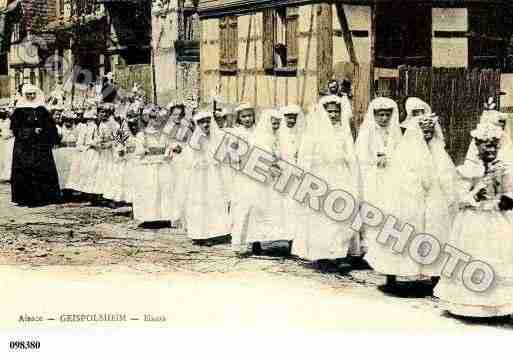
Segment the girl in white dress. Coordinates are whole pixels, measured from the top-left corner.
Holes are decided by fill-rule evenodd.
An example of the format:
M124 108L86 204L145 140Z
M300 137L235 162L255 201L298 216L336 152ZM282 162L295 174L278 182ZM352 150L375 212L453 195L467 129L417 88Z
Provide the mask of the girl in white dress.
M87 127L87 122L84 118L85 112L80 119L78 117L78 122L75 126L76 140L76 147L71 159L71 163L69 173L65 187L71 189L75 191L80 192L79 188L79 184L81 179L80 166L82 161L82 157L85 149L85 138Z
M119 105L116 109L117 111L114 117L111 117L110 121L114 118L115 122L110 122L113 130L112 160L111 161L109 174L110 180L103 193L103 197L113 202L110 205L115 208L124 204L127 188L124 176L126 163L127 148L129 139L132 138L127 121L126 112L120 110Z
M232 170L232 187L229 194L231 199L232 229L232 247L241 254L245 254L253 252L253 244L245 242L248 216L255 189L255 182L241 171L248 157L250 150L243 156L238 156L237 148L233 148L234 151L231 157L231 166L237 169ZM241 104L235 109L236 117L236 127L231 130L230 133L240 139L240 143L236 141L231 145L238 148L244 146L243 141L251 148L254 145L256 124L255 117L255 110L253 106L248 104Z
M4 111L2 114L2 118L0 118L0 182L6 182L10 181L11 177L12 163L14 143L14 137L10 128L10 120L8 111Z
M287 240L285 230L285 196L274 189L274 184L279 174L278 162L282 157L280 150L280 144L279 131L283 121L281 113L276 110L264 110L261 114L255 132L255 146L273 155L274 161L271 165L272 169L264 184L255 180L252 189L252 193L249 193L250 198L250 203L247 224L247 230L243 232L243 243L253 244L253 254L261 254L267 247L280 246L279 241Z
M185 104L181 102L173 102L168 105L168 111L162 110L160 114L165 124L163 131L168 139L171 158L164 164L162 181L163 191L166 194L162 200L163 216L170 221L173 228L177 228L184 225L183 212L183 205L188 179L185 173L189 165L187 156L181 155L189 145L187 143L192 133L192 130L188 118Z
M139 131L139 125L140 123L138 113L128 110L126 121L121 128L123 132L118 134L124 136L123 143L118 140L114 147L114 156L117 166L117 183L116 185L117 191L110 196L112 200L125 204L133 203L134 199L134 182L136 177L139 176L136 169L137 163L137 157L135 153L137 145L137 135Z
M494 277L490 287L475 291L467 281L477 279L476 283L484 278L469 276L464 280L463 274L465 265L458 265L451 277L443 276L435 289L435 295L440 298L442 306L451 313L456 315L474 317L492 317L509 316L513 313L513 223L509 214L513 206L513 181L511 167L498 157L503 131L490 123L482 123L471 134L475 142L480 160L477 166L468 162L458 169L459 175L458 193L460 209L455 219L450 236L450 244L473 259L487 263L494 270Z
M280 127L279 134L279 140L281 159L293 165L297 165L299 150L301 142L306 126L304 113L300 107L292 104L284 107L280 110L283 117L284 124ZM283 236L285 240L293 241L296 234L298 223L297 211L299 210L297 202L293 200L292 196L296 191L298 187L299 181L295 181L290 184L284 196L285 205L284 232Z
M77 134L74 126L75 114L70 111L64 111L61 116L61 125L57 127L60 142L53 151L56 165L59 177L59 184L62 191L71 189L67 186L72 162L72 160L76 152ZM69 197L68 194L64 198Z
M366 202L380 209L384 209L384 197L389 189L385 187L385 178L386 174L390 169L390 162L395 149L401 139L402 135L399 123L399 112L397 104L392 99L380 97L373 100L370 104L366 115L364 121L360 127L356 144L356 149L360 166L362 185L362 199ZM380 256L380 252L382 248L375 240L378 230L376 227L364 227L362 230L362 249L366 254L366 259L369 263L374 262L374 258Z
M170 159L170 148L169 139L163 130L163 118L159 116L159 108L154 105L150 105L146 111L148 118L148 125L141 131L137 135L135 154L139 160L136 166L137 176L134 180L133 216L135 220L141 223L148 222L161 222L169 220L166 215L163 206L163 198L168 194L164 192L164 184L168 175L168 162Z
M94 191L95 181L98 174L99 160L99 151L98 147L100 141L99 137L97 112L96 109L90 109L84 113L84 118L86 121L86 128L84 132L84 137L81 146L82 153L80 157L81 160L79 165L80 171L80 179L77 184L77 190L88 195L87 197L95 204L98 200L98 196Z
M437 238L442 246L447 242L457 206L455 193L456 171L452 160L446 151L444 137L438 119L434 114L409 117L405 124L406 131L391 159L390 169L387 173L385 188L384 207L384 215L392 214L398 221L396 227L401 228L406 224L410 224L415 229L415 233L425 233ZM430 265L420 264L409 255L407 249L403 254L393 251L390 244L386 246L375 242L375 247L382 246L380 250L373 255L369 256L369 262L376 271L388 276L385 288L394 291L396 287L396 280L398 276L411 281L431 278L435 283L440 274L443 263L442 257ZM425 257L427 248L423 247L419 249L419 256ZM370 237L368 241L376 241Z
M110 191L111 191L114 184L115 173L113 173L114 157L113 149L114 143L114 138L116 133L120 127L113 116L114 112L114 106L110 103L106 103L99 106L98 111L98 115L100 122L98 126L98 136L97 149L99 157L98 164L93 191L98 197L99 200L97 204L102 205L111 205L111 203L102 196Z
M222 164L215 159L215 154L222 141L223 135L212 118L212 113L200 111L195 114L193 118L195 125L195 138L199 139L200 148L187 147L185 155L187 159L187 169L182 175L188 177L185 200L185 220L187 224L187 236L192 239L195 244L202 245L213 245L229 241L231 222L228 212L227 201L227 190L222 170Z
M335 96L325 96L320 100L318 105L314 107L307 120L307 125L299 153L298 164L304 171L322 179L326 182L331 190L343 190L351 195L357 204L360 197L360 173L353 139L350 127L350 114L344 111L342 98ZM335 259L346 258L356 232L351 227L351 221L339 222L330 219L322 210L314 211L305 205L298 215L298 230L293 243L292 253L301 258L316 262L319 268L328 268L336 263Z

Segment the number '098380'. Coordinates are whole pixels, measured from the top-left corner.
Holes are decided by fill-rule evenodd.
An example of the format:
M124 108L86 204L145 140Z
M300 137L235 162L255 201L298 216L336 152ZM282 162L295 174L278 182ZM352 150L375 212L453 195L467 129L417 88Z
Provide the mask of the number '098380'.
M38 341L10 341L9 344L9 348L13 350L30 350L39 349L40 347L40 342Z

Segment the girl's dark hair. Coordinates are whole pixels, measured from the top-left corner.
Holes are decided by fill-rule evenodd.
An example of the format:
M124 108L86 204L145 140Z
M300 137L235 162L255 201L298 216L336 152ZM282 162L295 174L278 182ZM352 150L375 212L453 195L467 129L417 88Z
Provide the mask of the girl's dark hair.
M181 109L182 115L181 113L182 118L185 117L186 113L186 108L184 104L177 104L179 105L171 106L169 114L171 115L174 110L174 109L179 108Z

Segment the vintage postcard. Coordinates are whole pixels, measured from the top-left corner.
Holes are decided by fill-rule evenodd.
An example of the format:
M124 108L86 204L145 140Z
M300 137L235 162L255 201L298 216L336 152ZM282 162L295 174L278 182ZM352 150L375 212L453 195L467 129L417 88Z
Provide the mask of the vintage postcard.
M50 353L48 333L62 333L59 345L84 346L83 352L103 347L106 336L93 333L133 330L148 334L146 345L155 342L193 347L197 352L173 352L194 357L216 354L222 341L259 357L292 355L281 342L268 354L256 354L277 335L301 356L324 355L305 346L338 335L325 343L357 351L353 355L375 356L394 339L384 340L389 333L474 334L501 338L513 330L513 3L499 0L150 0L0 0L0 322L7 358L20 352ZM137 351L144 346L128 335L118 337L130 357L161 357L167 353ZM361 332L384 334L377 341L352 337ZM84 330L94 336L85 340L71 333ZM473 339L460 345L446 344L457 349L472 347ZM52 357L63 354L52 344Z

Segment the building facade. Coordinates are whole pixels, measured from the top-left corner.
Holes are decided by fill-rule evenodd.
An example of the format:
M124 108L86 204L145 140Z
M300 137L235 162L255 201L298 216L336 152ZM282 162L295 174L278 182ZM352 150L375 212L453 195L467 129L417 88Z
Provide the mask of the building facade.
M0 43L0 83L2 79L2 56L6 57L5 66L9 74L8 79L11 95L23 83L29 81L36 84L48 94L60 81L68 91L73 93L74 104L79 104L85 95L88 83L96 81L109 72L113 73L115 81L120 88L129 90L136 84L140 85L148 99L163 105L174 99L196 100L199 92L199 22L194 1L184 0L162 0L158 1L142 0L121 1L101 0L14 0L15 5L9 3L1 4L0 23L10 35L9 41ZM72 91L69 85L70 79L76 80ZM37 27L30 21L34 18L39 19Z
M188 0L162 0L154 4L152 15L152 44L154 55L154 64L156 80L157 103L166 104L174 100L185 101L197 101L199 96L199 40L200 36L199 19L197 12L197 2Z
M503 101L506 106L513 106L513 70L511 40L513 27L510 2L490 0L447 1L439 0L424 1L361 0L308 1L303 0L200 0L198 8L201 22L201 92L203 102L214 93L228 103L249 102L261 107L267 107L296 103L306 107L316 99L331 77L362 82L362 77L368 76L368 85L365 90L371 96L378 80L397 77L399 65L453 68L464 67L494 68L502 71L501 85L507 94ZM355 66L359 68L360 78L355 80Z

